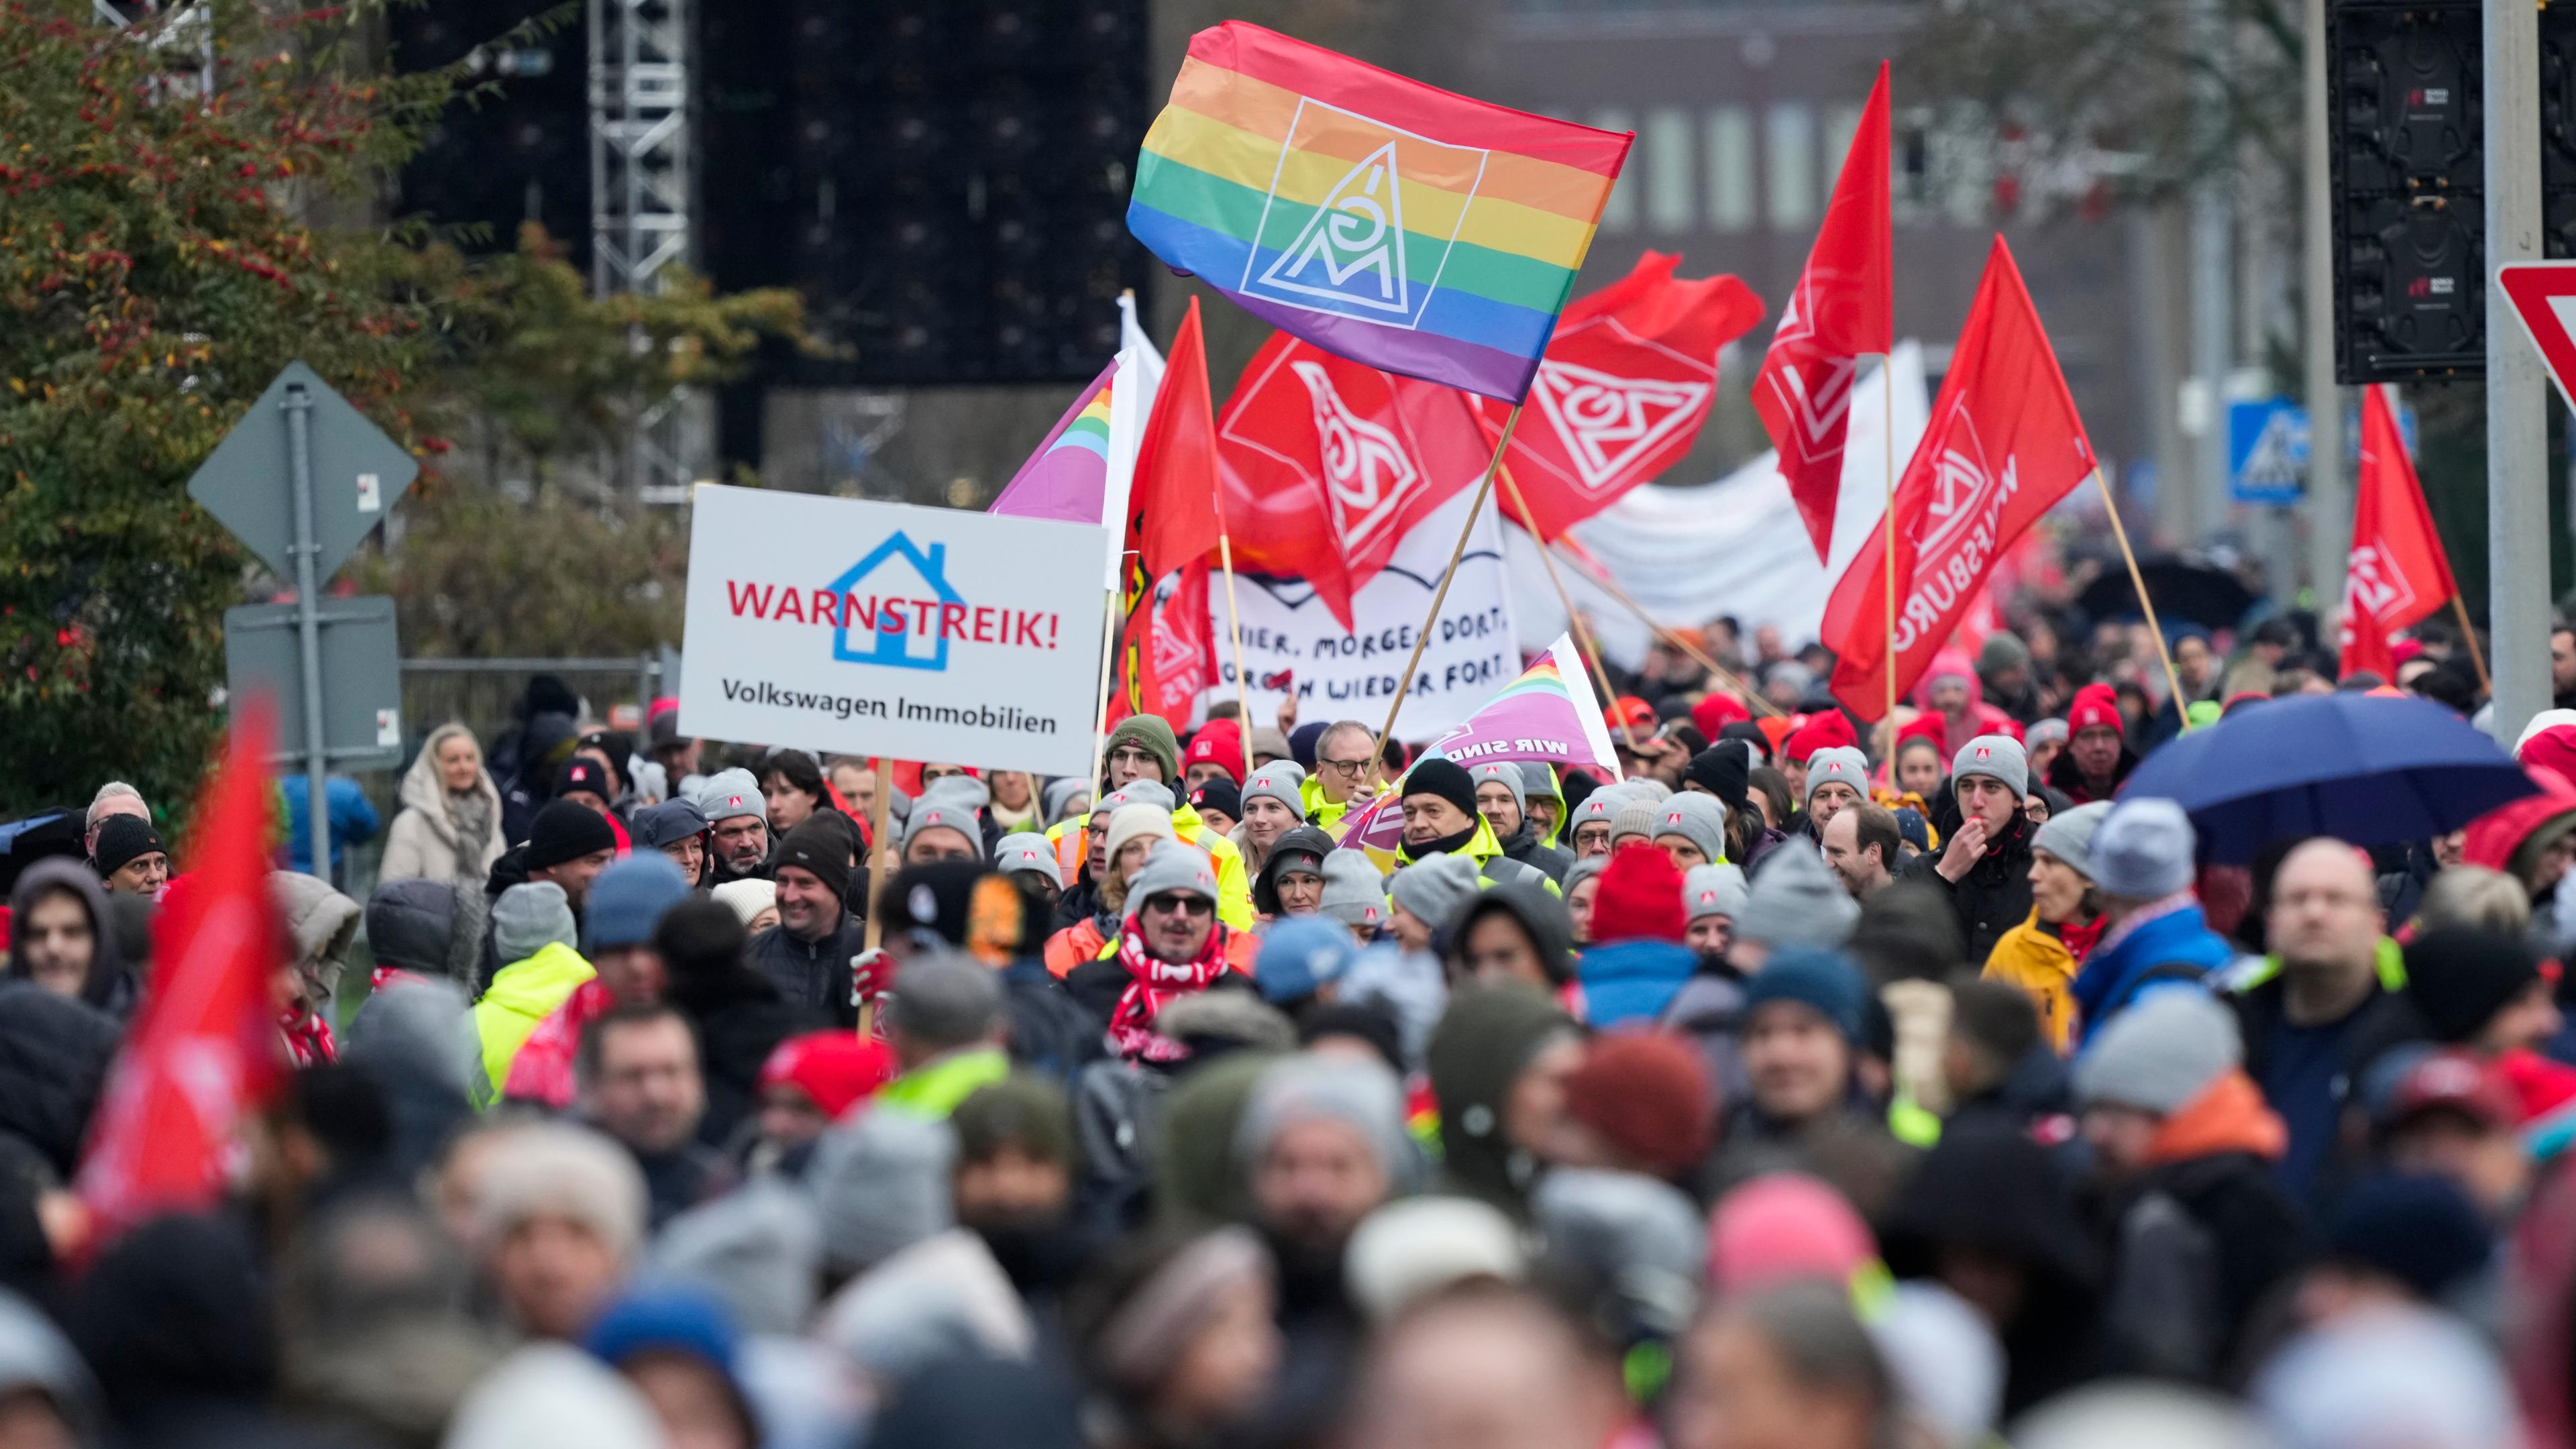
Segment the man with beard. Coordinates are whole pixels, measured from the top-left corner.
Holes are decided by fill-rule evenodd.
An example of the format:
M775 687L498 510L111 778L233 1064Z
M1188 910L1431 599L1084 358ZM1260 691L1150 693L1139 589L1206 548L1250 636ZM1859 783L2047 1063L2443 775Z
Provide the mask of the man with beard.
M1534 818L1528 813L1525 776L1518 764L1483 764L1472 770L1477 808L1501 845L1505 856L1546 873L1550 880L1560 882L1573 859L1571 853L1546 843Z
M958 1140L952 1182L957 1224L981 1237L1035 1318L1049 1326L1058 1318L1063 1295L1098 1246L1076 1224L1073 1199L1074 1131L1070 1108L1062 1089L1044 1076L1019 1070L968 1095L949 1119Z
M1981 967L2001 934L2028 919L2032 906L2030 829L2022 806L2028 788L2026 756L2021 745L2007 735L1977 735L1957 752L1950 771L1960 821L1946 833L1941 854L1919 856L1904 869L1904 878L1930 884L1946 894L1956 914L1970 967Z
M771 846L762 793L750 771L738 768L721 771L705 780L694 800L708 825L706 881L710 888L736 880L760 877Z
M1235 1158L1246 1175L1253 1217L1277 1261L1279 1325L1288 1348L1280 1379L1285 1400L1304 1400L1298 1386L1348 1383L1365 1326L1346 1292L1343 1259L1350 1237L1367 1215L1412 1184L1419 1157L1404 1129L1404 1093L1392 1071L1365 1059L1308 1055L1287 1058L1264 1071L1254 1085L1234 1140Z

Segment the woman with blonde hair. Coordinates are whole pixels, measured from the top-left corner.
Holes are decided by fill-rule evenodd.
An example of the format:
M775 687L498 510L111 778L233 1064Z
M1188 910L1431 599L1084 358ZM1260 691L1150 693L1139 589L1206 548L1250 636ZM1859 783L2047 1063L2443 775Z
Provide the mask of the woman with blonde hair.
M472 732L460 723L451 722L434 729L404 776L397 793L401 808L390 829L379 871L379 880L411 878L470 879L480 890L494 862L506 849L498 788L484 767L482 751Z

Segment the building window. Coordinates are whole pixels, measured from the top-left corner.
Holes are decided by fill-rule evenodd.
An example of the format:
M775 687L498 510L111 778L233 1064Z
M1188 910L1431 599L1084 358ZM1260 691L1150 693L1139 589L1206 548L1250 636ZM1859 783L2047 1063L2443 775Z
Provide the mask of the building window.
M1690 115L1679 108L1660 108L1647 113L1641 137L1646 166L1646 211L1649 230L1664 234L1685 234L1694 229L1695 215L1691 182L1693 137Z
M1632 231L1637 225L1637 180L1644 158L1636 153L1645 148L1645 138L1640 137L1606 201L1599 223L1599 230L1609 235ZM1626 132L1635 129L1634 114L1626 110L1613 108L1595 113L1592 124L1601 129L1616 132Z
M1710 111L1706 123L1708 218L1710 228L1721 233L1740 233L1752 228L1756 219L1756 185L1753 128L1749 112L1742 107L1728 106Z
M1845 105L1832 108L1826 118L1825 149L1821 159L1824 166L1832 169L1827 172L1827 186L1838 177L1860 123L1863 107L1859 105Z
M1807 105L1784 102L1767 110L1764 165L1770 224L1777 230L1801 230L1814 224L1818 174L1814 112Z

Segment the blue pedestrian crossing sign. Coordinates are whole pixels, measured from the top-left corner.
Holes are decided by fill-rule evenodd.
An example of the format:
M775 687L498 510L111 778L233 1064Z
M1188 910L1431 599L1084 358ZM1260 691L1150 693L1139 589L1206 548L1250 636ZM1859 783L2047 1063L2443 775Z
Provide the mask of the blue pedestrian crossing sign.
M2253 504L2292 504L2304 497L2310 450L2310 428L2307 410L2284 398L2232 402L2229 409L2229 486L2232 501Z

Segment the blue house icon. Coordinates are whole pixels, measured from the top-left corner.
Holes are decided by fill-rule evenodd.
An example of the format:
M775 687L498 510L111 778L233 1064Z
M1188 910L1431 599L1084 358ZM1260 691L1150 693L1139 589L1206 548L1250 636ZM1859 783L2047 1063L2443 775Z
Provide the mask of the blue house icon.
M913 653L911 643L923 637L919 626L908 614L899 632L861 629L870 636L863 649L852 645L847 617L834 631L834 656L837 661L944 672L948 664L949 640L932 627L929 636L936 647L928 654ZM925 551L901 531L896 531L831 583L831 590L844 596L857 591L861 581L898 556L916 573L931 596L943 604L963 604L964 600L944 579L946 544L934 543ZM882 598L920 599L925 595L900 584L890 589L881 583L875 591Z

